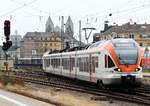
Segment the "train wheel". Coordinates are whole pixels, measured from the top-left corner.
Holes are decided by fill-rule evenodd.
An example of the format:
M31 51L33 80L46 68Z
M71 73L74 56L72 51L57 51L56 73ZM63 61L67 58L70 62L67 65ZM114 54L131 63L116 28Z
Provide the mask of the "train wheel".
M103 88L104 86L103 82L101 81L103 80L97 80L97 87L99 88Z

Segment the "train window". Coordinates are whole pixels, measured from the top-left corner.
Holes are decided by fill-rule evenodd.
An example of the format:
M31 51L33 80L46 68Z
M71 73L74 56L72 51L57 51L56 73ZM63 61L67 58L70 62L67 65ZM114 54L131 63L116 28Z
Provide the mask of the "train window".
M55 59L55 68L58 68L59 64L59 59Z
M108 60L108 56L106 54L105 56L105 68L107 68Z
M75 65L75 58L70 58L70 69L73 70L73 68Z
M82 57L79 64L80 65L79 70L82 72L84 72L84 59Z
M47 67L50 65L49 62L50 64L49 59L45 59L45 66Z
M56 59L51 59L51 66L54 68L58 68L60 65L60 59L54 58Z
M82 59L78 58L77 61L77 67L81 66L80 65L80 60Z
M60 59L58 59L58 66L60 66Z
M98 68L98 57L95 57L95 67Z
M88 57L84 57L84 71L87 72L88 72Z
M41 64L41 59L37 59L36 63L37 61L37 64Z
M54 68L56 68L56 59L54 59Z
M64 66L64 58L62 58L62 66Z
M79 68L79 71L84 72L88 72L88 57L81 57L83 58L78 58L78 63L77 64Z
M70 68L70 60L71 59L67 58L67 62L66 66L69 71Z
M49 63L48 64L50 65L50 58L48 61Z
M52 58L51 61L51 66L54 67L54 62Z
M54 67L57 68L57 59L54 59Z
M63 57L62 62L63 69L69 70L70 68L70 59L68 58L64 58Z
M135 44L133 43L114 43L114 47L119 48L130 48L128 47L134 48L135 46Z
M93 58L92 56L92 61L93 73L95 73L95 68L98 68L98 58L99 57L95 56Z
M114 67L116 65L114 63L110 57L109 55L108 58L108 68Z

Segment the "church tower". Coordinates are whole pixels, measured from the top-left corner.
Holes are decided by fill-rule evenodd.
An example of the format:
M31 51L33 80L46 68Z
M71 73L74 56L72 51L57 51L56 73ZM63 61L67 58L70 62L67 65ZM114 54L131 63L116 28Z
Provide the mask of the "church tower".
M67 21L65 25L65 34L67 34L69 36L73 37L74 33L74 26L70 16L69 16Z
M46 27L45 32L54 32L54 25L52 21L50 15L46 23Z

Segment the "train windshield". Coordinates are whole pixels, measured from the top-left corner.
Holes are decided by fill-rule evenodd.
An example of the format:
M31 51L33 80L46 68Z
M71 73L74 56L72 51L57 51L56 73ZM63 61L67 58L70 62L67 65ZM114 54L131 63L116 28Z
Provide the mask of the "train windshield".
M127 43L115 43L113 44L115 53L118 60L119 64L127 64L125 65L132 64L136 64L137 62L138 53L138 49L136 45L134 44L136 43L127 42L129 43L125 42Z

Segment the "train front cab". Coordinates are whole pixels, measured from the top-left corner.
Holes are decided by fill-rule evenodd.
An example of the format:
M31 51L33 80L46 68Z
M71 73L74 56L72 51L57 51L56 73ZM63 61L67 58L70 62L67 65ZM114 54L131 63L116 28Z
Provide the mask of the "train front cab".
M138 46L131 47L131 44L130 47L124 48L125 47L114 48L113 46L113 49L109 50L111 49L108 50L110 54L110 55L105 54L105 72L106 72L104 80L103 78L103 83L106 85L111 85L117 86L115 85L124 86L128 86L126 87L133 86L140 86L142 81L142 68L140 66L141 59L141 55L140 48L136 47ZM114 49L114 52L113 50Z

